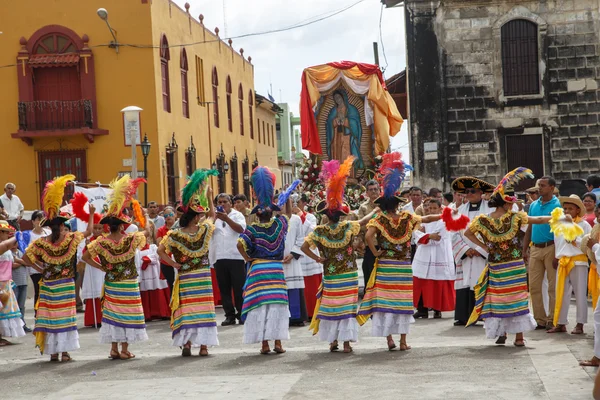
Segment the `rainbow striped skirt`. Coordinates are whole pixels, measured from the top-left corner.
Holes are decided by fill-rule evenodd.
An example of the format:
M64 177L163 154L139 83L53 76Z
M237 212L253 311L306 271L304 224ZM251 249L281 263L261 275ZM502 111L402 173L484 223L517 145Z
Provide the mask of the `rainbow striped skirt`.
M358 271L353 271L336 275L323 275L322 289L317 293L317 297L321 302L317 305L318 309L314 314L316 319L335 321L351 318L355 318L357 314L358 296Z
M468 324L473 323L480 319L491 318L509 318L529 314L526 268L522 259L514 261L502 263L489 263L483 271L475 288L475 307Z
M284 304L288 307L288 298L287 287L283 270L283 266L281 261L265 260L258 260L253 262L248 271L243 295L242 320L244 320L249 312L264 305L271 304Z
M174 288L171 302L172 316L171 320L172 336L175 337L181 330L205 327L216 327L216 319L212 286L211 274L209 266L206 266L201 269L178 275Z
M372 314L376 312L396 314L407 314L411 315L414 313L413 298L413 280L412 269L410 261L401 261L389 259L378 259L371 280L374 277L374 281L370 281L365 293L359 312L363 320Z
M114 282L105 281L104 286L104 293L102 315L102 320L103 328L105 324L121 328L140 329L145 329L145 320L141 300L138 279L131 279L122 281Z
M42 280L40 287L40 294L37 306L34 334L43 333L54 333L52 334L77 330L76 307L75 282L73 278L67 278L56 280Z

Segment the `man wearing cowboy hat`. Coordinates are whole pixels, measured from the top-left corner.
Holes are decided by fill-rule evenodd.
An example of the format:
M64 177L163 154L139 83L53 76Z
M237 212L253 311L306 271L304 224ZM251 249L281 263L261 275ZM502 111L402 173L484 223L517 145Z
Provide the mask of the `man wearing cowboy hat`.
M567 241L563 235L555 235L555 257L560 260L557 273L556 302L554 317L554 328L550 329L548 333L566 332L567 318L572 290L575 294L577 314L576 315L576 326L571 334L583 334L583 327L587 320L588 315L587 292L588 268L588 259L580 247L583 237L591 232L592 228L583 218L585 214L585 208L581 199L576 194L558 197L566 215L570 215L573 220L584 232L573 241Z
M488 255L483 249L479 253L469 240L465 238L462 232L456 232L452 238L453 255L456 266L456 274L455 287L456 293L455 326L465 326L473 310L475 303L474 288L480 276L486 265ZM458 212L469 217L471 221L480 214L488 214L495 209L488 207L488 202L482 198L484 193L490 193L494 190L494 186L478 178L463 175L452 182L452 191L466 195L467 202L458 207Z

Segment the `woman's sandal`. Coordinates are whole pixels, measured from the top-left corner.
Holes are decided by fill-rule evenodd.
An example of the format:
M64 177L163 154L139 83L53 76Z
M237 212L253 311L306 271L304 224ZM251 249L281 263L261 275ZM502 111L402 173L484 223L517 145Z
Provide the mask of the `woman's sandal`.
M525 345L525 340L523 339L515 339L514 343L513 341L514 346L519 347L524 347Z
M271 351L272 350L268 347L263 347L262 349L261 347L260 354L263 355L268 355Z
M191 356L191 347L184 346L182 349L182 357L187 357Z
M121 359L119 351L111 350L108 358L112 360L117 360Z
M13 345L13 343L3 338L1 338L0 341L0 347L8 345Z
M407 343L403 342L401 342L400 345L400 351L406 351L411 349L411 346L407 345Z
M59 360L59 355L57 354L53 355L51 355L50 360L50 362L58 362Z
M61 362L67 362L72 361L72 359L69 354L69 353L64 352L61 357Z
M353 352L353 349L348 343L347 347L345 344L343 352L345 353L349 353Z
M576 326L571 333L572 334L584 334L583 328L582 327L578 327Z
M274 352L278 354L282 354L286 352L286 350L282 348L284 347L279 346L275 346L274 348Z
M339 346L337 340L331 343L330 344L330 352L334 352L339 350Z
M388 340L387 344L388 346L388 350L391 351L397 347L397 346L393 340Z
M207 356L209 355L208 350L206 346L201 346L199 353L199 356Z
M500 345L504 345L506 343L507 337L506 335L502 335L500 336L499 336L495 343L495 344Z
M588 360L581 361L579 364L580 366L595 367L600 367L600 359L594 356L592 359Z
M567 331L566 326L562 325L558 325L546 331L548 333L566 333Z
M125 360L132 359L136 357L135 355L128 351L121 351L120 355L120 359Z

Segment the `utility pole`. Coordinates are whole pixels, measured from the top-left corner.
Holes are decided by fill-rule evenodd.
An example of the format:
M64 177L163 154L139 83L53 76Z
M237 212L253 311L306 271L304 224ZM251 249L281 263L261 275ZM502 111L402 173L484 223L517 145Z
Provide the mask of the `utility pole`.
M373 42L374 61L377 66L381 65L380 64L379 61L378 44L377 42Z

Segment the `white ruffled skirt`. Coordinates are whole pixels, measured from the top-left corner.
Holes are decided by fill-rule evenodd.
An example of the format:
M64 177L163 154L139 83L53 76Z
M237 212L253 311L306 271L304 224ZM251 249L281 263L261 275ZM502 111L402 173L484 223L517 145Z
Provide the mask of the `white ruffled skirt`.
M26 335L26 334L23 328L24 324L21 318L12 318L8 319L0 319L0 336L7 337L22 337Z
M107 323L102 323L99 334L100 333L99 342L105 344L109 344L114 342L131 344L132 343L148 340L148 337L145 328L139 329L118 327Z
M356 318L347 318L340 320L325 320L321 319L319 322L319 330L318 332L319 340L331 343L338 339L338 342L344 342L348 341L353 342L358 342L358 334L359 326Z
M243 344L249 344L260 343L267 340L286 340L290 339L289 332L289 323L290 313L287 304L267 304L248 312L244 325L244 329Z
M212 346L219 346L217 327L213 326L214 327L203 327L187 329L183 329L176 334L173 338L172 345L176 347L183 347L188 341L192 343L192 347L200 347L201 345Z
M80 349L78 330L71 330L71 331L55 333L46 333L44 343L44 354L50 354L50 355Z
M412 314L398 314L378 312L374 312L372 316L372 336L377 337L386 337L395 334L409 334L410 324L415 322L414 318Z
M513 334L531 331L536 328L537 324L531 313L529 313L524 315L506 318L485 318L484 326L486 333L486 337L489 339L494 339L505 334Z

